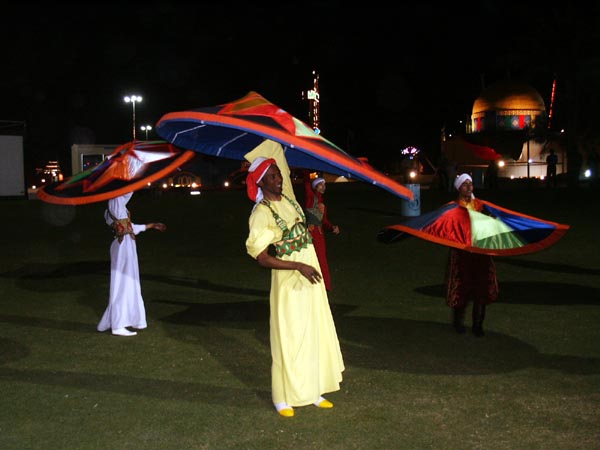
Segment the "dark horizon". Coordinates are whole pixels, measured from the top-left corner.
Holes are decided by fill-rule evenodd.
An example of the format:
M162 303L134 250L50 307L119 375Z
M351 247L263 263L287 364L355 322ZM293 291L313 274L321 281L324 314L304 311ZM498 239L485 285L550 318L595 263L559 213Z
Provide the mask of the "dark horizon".
M519 11L490 1L468 6L423 4L394 7L352 9L337 1L306 2L300 7L280 4L274 7L219 3L199 5L172 3L8 5L2 21L7 46L3 53L9 69L0 74L3 97L0 120L25 121L26 163L28 171L54 158L69 167L71 144L121 144L132 139L132 108L122 100L125 95L139 94L144 100L135 107L138 138L145 137L138 126L153 125L167 112L217 105L240 98L252 90L308 124L308 103L301 94L312 87L312 71L317 69L320 79L322 135L355 156L365 156L376 162L410 144L433 156L439 152L440 129L466 119L483 85L508 78L527 82L541 94L548 108L554 76L558 79L553 125L565 128L569 120L568 98L575 82L587 81L588 85L578 93L577 118L586 122L600 92L597 82L598 7L519 5ZM152 129L148 138L159 138Z

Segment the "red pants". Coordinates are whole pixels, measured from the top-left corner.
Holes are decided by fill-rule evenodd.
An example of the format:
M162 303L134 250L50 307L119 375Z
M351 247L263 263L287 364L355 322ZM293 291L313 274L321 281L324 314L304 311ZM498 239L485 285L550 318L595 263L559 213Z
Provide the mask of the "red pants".
M470 302L481 304L489 304L495 302L497 299L499 291L495 265L492 257L488 255L478 254L451 248L446 276L447 291L446 300L449 307L456 307L461 308L466 306Z
M313 240L313 244L319 261L321 274L327 291L331 290L331 283L329 269L327 260L326 247L325 236L323 232L320 228L315 226L311 231L311 235Z

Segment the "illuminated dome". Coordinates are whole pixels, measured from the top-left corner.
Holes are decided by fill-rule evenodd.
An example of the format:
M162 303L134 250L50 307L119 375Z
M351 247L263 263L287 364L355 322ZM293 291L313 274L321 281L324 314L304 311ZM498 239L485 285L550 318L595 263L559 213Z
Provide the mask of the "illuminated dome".
M490 86L482 91L481 95L475 100L471 114L475 114L492 110L498 111L509 110L532 110L540 112L545 110L545 104L540 94L533 88L525 83L510 81L505 81Z
M545 104L540 94L533 88L526 83L515 81L504 81L493 84L484 89L473 105L471 120L471 133L476 133L484 131L513 130L520 130L531 125L539 118L546 116Z

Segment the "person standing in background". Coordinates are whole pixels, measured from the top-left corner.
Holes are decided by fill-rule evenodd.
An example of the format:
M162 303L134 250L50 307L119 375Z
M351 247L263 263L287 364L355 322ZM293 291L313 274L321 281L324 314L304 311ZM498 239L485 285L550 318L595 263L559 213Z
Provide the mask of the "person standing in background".
M326 190L326 182L324 178L318 177L311 181L308 169L303 172L305 192L305 209L308 228L311 234L319 262L322 277L327 291L331 291L331 279L327 257L325 232L331 232L336 235L340 233L340 228L330 222L324 200L324 194Z
M557 172L558 157L555 153L554 149L550 147L549 153L546 158L547 167L547 171L546 178L547 187L557 187L557 178L556 180Z

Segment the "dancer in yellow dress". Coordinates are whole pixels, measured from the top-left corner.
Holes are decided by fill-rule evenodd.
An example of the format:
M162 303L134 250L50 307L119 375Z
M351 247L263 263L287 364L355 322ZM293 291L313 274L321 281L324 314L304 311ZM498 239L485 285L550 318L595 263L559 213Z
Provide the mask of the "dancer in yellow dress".
M249 233L246 243L247 251L261 266L271 269L270 314L270 341L272 360L272 399L277 410L282 417L294 417L294 408L312 404L321 408L330 408L334 405L321 395L339 390L344 364L324 283L318 270L319 264L307 227L303 210L296 200L291 181L289 168L280 144L267 139L244 157L251 163L247 179L247 190L249 198L256 203L249 218ZM269 253L272 246L275 256Z

